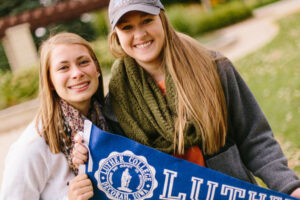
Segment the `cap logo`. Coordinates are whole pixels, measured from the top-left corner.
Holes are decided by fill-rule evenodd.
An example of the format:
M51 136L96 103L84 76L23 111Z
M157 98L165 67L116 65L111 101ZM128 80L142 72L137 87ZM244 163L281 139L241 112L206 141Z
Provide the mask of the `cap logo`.
M140 1L134 0L115 0L113 3L113 7L119 7L123 6L127 4L134 3L141 3ZM148 0L148 2L148 3L154 3L157 1L155 0ZM147 1L145 2L143 3L146 3Z
M114 7L116 7L123 1L121 0L115 0L114 3Z
M115 0L114 3L113 7L120 7L126 4L127 3L128 3L132 0Z

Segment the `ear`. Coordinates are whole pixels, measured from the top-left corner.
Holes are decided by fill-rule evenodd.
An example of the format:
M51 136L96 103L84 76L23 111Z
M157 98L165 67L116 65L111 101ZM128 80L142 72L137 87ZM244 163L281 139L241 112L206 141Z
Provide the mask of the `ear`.
M121 46L121 44L118 36L116 32L115 34L115 38L116 37L117 44Z
M98 77L101 75L100 65L99 64L97 60L96 61L96 69Z
M51 79L49 75L48 77L48 81L50 90L55 91L55 89Z
M55 91L55 89L51 81L49 83L50 90Z

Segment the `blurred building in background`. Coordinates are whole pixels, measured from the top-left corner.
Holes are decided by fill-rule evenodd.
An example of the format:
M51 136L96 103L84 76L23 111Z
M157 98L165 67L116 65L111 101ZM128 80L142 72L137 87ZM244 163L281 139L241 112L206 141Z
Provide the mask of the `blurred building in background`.
M76 1L65 1L53 4L46 7L42 7L31 10L25 11L16 15L4 17L0 18L0 37L10 66L13 71L23 67L29 67L35 65L38 61L37 51L31 34L31 31L53 24L65 22L72 19L79 18L83 14L106 7L109 3L109 0L78 0Z

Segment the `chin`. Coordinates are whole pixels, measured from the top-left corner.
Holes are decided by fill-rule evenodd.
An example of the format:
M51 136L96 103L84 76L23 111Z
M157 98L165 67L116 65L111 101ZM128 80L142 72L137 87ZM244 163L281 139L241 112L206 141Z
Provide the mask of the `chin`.
M71 100L73 102L80 103L91 100L91 99L93 95L83 95L85 96L80 96L75 98Z

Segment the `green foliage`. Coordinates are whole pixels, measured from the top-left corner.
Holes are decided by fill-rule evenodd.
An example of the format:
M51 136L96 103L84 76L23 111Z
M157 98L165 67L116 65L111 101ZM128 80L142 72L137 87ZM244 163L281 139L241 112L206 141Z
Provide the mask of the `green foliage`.
M103 9L99 11L93 13L93 19L91 23L94 30L95 30L95 34L98 36L107 36L109 32L109 28L108 24L109 24L108 18L107 9Z
M5 54L5 52L2 44L0 42L0 73L11 69L10 68L6 55Z
M199 4L195 4L189 5L179 4L171 6L166 9L167 14L171 23L175 29L181 32L188 34L192 36L196 36L206 32L221 28L226 26L240 21L252 16L252 12L247 6L240 2L232 2L225 4L221 5L214 9L210 12L205 12Z
M25 101L37 97L38 91L38 69L37 67L33 67L31 68L21 69L13 74L11 71L3 72L0 75L1 76L0 83L0 109L2 109Z
M94 50L99 61L101 68L110 68L113 63L114 59L112 55L111 55L109 51L108 44L106 37L100 37L95 41L91 43Z
M0 17L14 15L27 10L37 8L42 6L39 0L1 0L0 7Z

